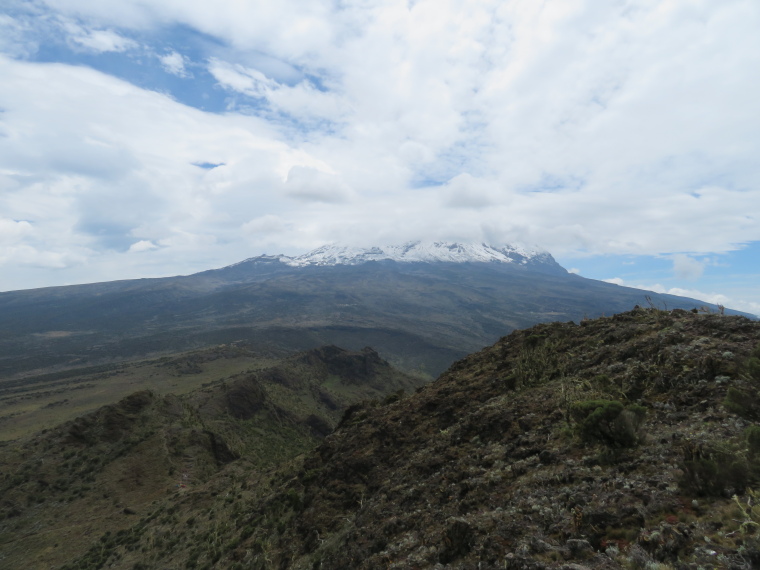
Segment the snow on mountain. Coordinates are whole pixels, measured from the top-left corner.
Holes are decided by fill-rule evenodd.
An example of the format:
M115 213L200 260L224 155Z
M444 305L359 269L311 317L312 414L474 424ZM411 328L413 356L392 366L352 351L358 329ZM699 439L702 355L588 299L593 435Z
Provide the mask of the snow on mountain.
M390 260L398 262L452 262L456 263L475 262L493 262L526 264L530 263L555 262L549 253L538 248L515 244L499 247L495 247L481 243L426 242L416 241L398 245L376 246L368 248L360 248L336 244L325 245L306 254L294 257L281 257L280 261L290 266L299 267L314 265L320 266L341 265L356 265L371 261Z

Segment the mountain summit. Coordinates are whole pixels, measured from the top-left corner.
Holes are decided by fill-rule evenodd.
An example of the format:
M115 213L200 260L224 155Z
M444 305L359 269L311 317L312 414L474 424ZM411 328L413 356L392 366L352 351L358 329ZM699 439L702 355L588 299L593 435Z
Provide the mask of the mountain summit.
M391 261L403 263L505 263L563 273L567 273L554 259L550 253L537 247L518 244L494 246L483 243L463 243L439 241L411 241L403 244L366 247L358 247L341 244L330 244L322 246L308 253L293 257L281 255L275 256L262 256L249 259L244 262L277 261L292 267L350 265L359 265L372 261Z
M543 261L551 256L548 252L532 247L516 244L496 247L482 243L469 243L412 241L399 245L376 246L367 248L360 248L337 244L324 245L304 255L288 259L285 263L295 266L312 265L354 265L371 261L390 260L400 262L493 262L526 264L535 260Z

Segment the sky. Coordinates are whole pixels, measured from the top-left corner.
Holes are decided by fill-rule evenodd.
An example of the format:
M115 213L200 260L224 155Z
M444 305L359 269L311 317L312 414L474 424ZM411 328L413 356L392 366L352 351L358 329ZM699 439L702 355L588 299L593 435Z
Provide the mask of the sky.
M760 7L758 0L309 0L215 0L0 0L0 291L109 280L189 274L265 253L299 254L333 241L363 246L421 239L536 244L548 250L565 268L586 277L693 297L758 314L760 309Z

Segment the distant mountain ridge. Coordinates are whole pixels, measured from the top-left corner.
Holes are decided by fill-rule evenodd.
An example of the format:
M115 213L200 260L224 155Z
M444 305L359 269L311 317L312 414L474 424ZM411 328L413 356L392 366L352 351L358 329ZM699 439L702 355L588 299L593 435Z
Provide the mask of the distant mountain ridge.
M541 267L555 271L567 272L554 259L550 253L538 247L517 243L495 246L484 243L466 243L442 241L412 241L401 244L359 247L335 243L322 246L302 255L292 257L283 255L265 255L247 259L241 263L276 261L292 267L349 265L358 265L373 261L392 261L402 263L507 263L524 266Z
M548 252L529 246L455 243L441 241L361 248L332 244L300 256L257 256L233 265L185 276L111 282L0 293L0 399L3 379L33 372L42 373L100 363L140 358L146 355L187 350L240 341L282 355L331 343L354 351L370 345L399 369L437 375L454 361L514 330L549 321L575 321L629 310L637 305L670 308L719 310L702 301L634 289L585 278L565 271Z

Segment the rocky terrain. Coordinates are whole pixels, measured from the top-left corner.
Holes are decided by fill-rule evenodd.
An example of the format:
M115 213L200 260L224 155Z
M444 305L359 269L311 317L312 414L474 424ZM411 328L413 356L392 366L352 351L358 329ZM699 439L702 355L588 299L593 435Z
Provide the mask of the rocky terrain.
M575 323L549 323L516 332L456 363L438 379L407 396L402 393L349 406L336 429L313 450L272 470L254 469L241 454L192 490L172 489L132 515L123 515L121 528L90 536L90 549L65 563L64 568L245 568L312 569L377 568L642 569L756 568L760 563L760 510L754 490L760 489L760 323L740 317L639 308L623 314Z

